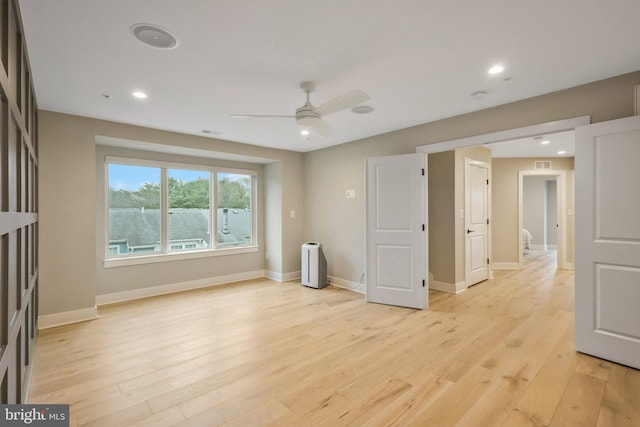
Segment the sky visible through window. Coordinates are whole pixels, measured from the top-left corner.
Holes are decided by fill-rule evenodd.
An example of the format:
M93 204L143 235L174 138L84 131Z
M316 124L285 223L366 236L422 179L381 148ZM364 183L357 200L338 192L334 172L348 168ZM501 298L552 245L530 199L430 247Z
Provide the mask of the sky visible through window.
M144 183L159 184L160 177L159 168L155 167L136 166L115 164L108 164L109 178L109 187L119 190L134 191L138 190ZM171 177L181 180L185 182L196 180L199 178L209 179L209 172L202 171L171 169ZM234 174L218 173L219 179L228 176L234 178Z

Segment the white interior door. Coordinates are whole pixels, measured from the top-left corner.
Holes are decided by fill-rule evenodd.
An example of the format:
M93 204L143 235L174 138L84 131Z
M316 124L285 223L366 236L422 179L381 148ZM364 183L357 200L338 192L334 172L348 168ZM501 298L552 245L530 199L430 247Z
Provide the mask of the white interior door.
M366 159L366 301L422 309L428 306L428 288L426 284L426 274L428 261L427 250L426 167L425 154L414 154L373 158Z
M640 116L576 128L576 213L576 264L575 287L576 347L578 351L640 369L640 166Z
M488 234L488 165L484 163L465 158L465 276L467 287L488 279L489 275Z

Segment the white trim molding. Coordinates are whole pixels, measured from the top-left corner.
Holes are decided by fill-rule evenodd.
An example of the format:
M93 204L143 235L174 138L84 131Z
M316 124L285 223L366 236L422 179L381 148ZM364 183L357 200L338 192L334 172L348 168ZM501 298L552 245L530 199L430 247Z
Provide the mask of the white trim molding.
M590 116L586 115L573 118L544 123L518 128L495 132L467 137L454 140L440 142L416 147L416 152L423 152L428 154L481 145L489 143L506 141L538 135L553 133L575 129L577 126L588 125L591 121Z
M93 306L88 308L65 312L57 313L49 315L43 315L38 317L38 329L42 330L59 326L98 319L97 307Z
M455 284L446 282L438 281L430 278L429 283L429 289L432 290L450 293L457 294L466 291L468 287L465 281L459 282Z
M195 280L191 281L155 286L101 295L96 296L96 305L98 306L134 300L184 291L210 287L246 280L266 277L264 269L254 271Z
M329 282L330 280L331 285L341 288L353 291L364 295L366 291L365 284L363 283L354 282L339 278L338 277L328 276Z
M297 271L286 273L280 273L272 271L266 271L265 276L270 279L280 282L285 282L294 280L301 279L301 272Z

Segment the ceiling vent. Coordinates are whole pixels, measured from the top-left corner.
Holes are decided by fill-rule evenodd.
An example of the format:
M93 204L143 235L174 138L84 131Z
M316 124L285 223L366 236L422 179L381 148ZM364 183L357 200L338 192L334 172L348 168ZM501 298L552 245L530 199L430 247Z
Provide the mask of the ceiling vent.
M550 170L551 168L551 161L535 161L534 168L536 170Z

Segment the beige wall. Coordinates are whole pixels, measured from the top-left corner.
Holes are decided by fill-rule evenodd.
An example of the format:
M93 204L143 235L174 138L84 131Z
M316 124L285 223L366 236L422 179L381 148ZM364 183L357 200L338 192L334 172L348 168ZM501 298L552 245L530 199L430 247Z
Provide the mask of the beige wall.
M484 147L472 147L432 154L428 158L429 216L429 271L436 281L451 284L456 284L465 280L465 218L459 214L465 207L465 189L464 185L465 165L465 159L471 159L483 162L491 165L491 151Z
M364 270L364 158L371 157L415 152L416 147L428 144L527 126L586 115L590 115L593 123L634 115L634 84L640 84L640 71L630 74L476 112L437 121L305 154L305 203L308 209L305 221L305 240L317 240L323 243L327 254L329 275L350 282L359 283ZM356 189L356 199L345 199L345 189ZM501 256L508 258L508 252ZM499 254L493 253L494 259Z
M283 173L281 181L282 195L281 211L282 237L283 247L287 250L281 250L282 262L282 271L284 275L283 280L291 279L300 277L301 262L301 246L304 242L302 239L304 235L304 228L307 212L305 200L305 190L304 167L303 157L301 153L291 153L290 157L295 157L296 161L288 161L283 163L286 169ZM291 217L291 211L295 211L295 218Z
M428 205L429 217L428 227L429 233L429 271L433 276L434 280L447 283L455 283L455 228L456 224L455 205L455 150L428 155L428 193L429 201Z
M285 278L294 277L299 269L301 243L316 239L324 244L330 276L347 284L359 284L362 280L364 268L364 158L414 152L417 146L590 114L593 123L633 115L633 86L640 83L640 71L615 78L480 111L433 122L304 154L138 127L44 111L40 112L39 134L40 138L40 315L91 308L95 303L98 255L96 251L96 135L151 142L166 145L246 155L271 159L281 166L265 166L264 177L281 177L281 202L264 199L266 249L277 256L272 264L249 257L250 269L260 265ZM248 270L234 262L231 268L223 267L224 274ZM141 279L140 273L134 268L130 276L116 277L121 281ZM278 194L277 187L264 183L265 194ZM356 190L356 199L345 199L346 189ZM290 210L296 210L296 218L290 218ZM185 263L184 269L194 268L191 263Z
M552 162L552 169L567 171L567 210L573 211L574 207L573 188L574 183L573 176L574 162L573 158L544 158L540 159L524 158L494 158L492 165L492 177L493 187L492 210L493 214L492 231L493 242L492 249L492 262L497 263L517 263L520 250L518 244L519 231L518 224L518 190L519 180L518 175L519 171L529 171L534 170L534 160L548 160ZM565 214L567 222L567 262L574 263L573 229L574 225L573 220L574 216Z
M250 271L274 268L272 275L286 275L299 269L300 246L303 242L302 225L291 226L282 214L285 203L288 210L295 209L302 212L304 180L300 179L303 157L300 153L272 149L115 123L44 111L40 111L41 166L40 175L41 240L40 251L41 278L40 299L40 316L85 309L95 306L95 295L130 289L240 274ZM260 242L260 252L247 254L215 257L155 264L102 269L103 252L97 249L104 228L101 211L104 203L97 191L98 181L96 135L160 144L188 149L197 149L271 159L280 166L267 166L262 176L271 181L261 184L265 194L274 195L281 186L282 202L276 197L269 201L259 202L259 208L263 209L264 230L269 229L269 234L261 230L260 238L265 241L268 234L272 242ZM281 262L265 265L264 247Z
M275 216L279 220L272 220L264 230L265 240L265 268L271 272L282 271L282 255L279 249L282 245L282 238L283 234L282 225L282 209L282 166L281 162L274 162L264 166L265 176L264 190L265 208L270 212L269 219Z

